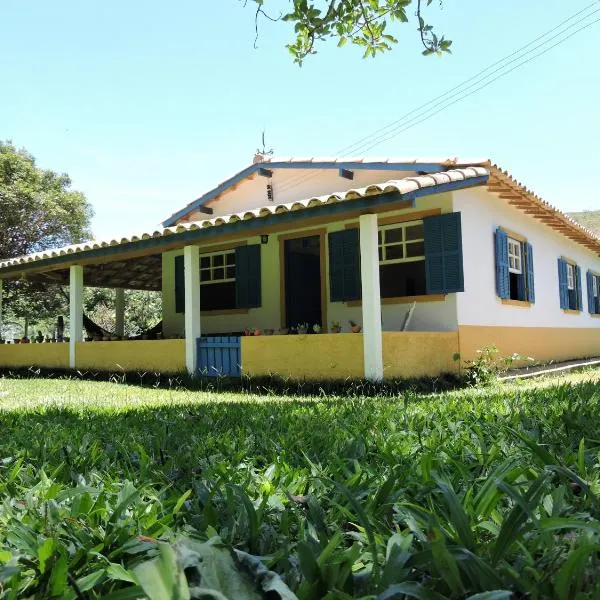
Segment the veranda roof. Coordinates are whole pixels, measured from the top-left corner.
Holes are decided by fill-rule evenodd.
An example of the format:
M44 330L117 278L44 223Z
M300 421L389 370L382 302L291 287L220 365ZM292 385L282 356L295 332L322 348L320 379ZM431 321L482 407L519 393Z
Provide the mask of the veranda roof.
M86 285L140 289L159 290L161 286L161 253L166 250L178 248L191 243L217 243L225 236L255 235L260 232L269 233L269 227L320 216L350 213L390 203L467 187L487 185L487 189L526 214L540 221L569 238L600 254L600 239L595 234L537 196L499 167L488 162L485 166L479 164L379 183L338 193L327 194L285 204L273 204L242 212L179 224L118 239L94 241L48 250L10 259L0 260L0 278L17 278L25 275L31 279L68 283L68 267L72 264L85 264L84 279Z
M488 179L488 172L485 168L474 166L374 184L342 192L313 197L284 204L274 204L242 212L191 222L111 240L86 242L0 261L0 278L19 277L25 273L29 279L68 283L68 265L73 264L86 264L84 275L86 284L101 287L131 287L135 289L159 290L161 285L161 252L205 239L217 244L220 237L245 231L252 235L252 231L281 222L305 218L317 217L326 212L342 213L387 203L413 199L418 195L428 195L475 185L484 185Z

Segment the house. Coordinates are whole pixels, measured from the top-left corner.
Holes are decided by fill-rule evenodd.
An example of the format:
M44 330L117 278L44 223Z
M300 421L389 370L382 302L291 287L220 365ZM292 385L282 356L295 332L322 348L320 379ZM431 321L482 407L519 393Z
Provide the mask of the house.
M266 158L258 155L252 164L167 218L161 229L120 239L86 243L0 262L0 279L22 278L66 284L70 291L70 340L68 344L0 345L0 367L36 365L46 367L172 371L259 375L272 374L293 378L417 377L457 371L482 348L495 344L503 355L521 354L542 362L600 355L600 238L536 196L489 160L395 158ZM163 319L160 340L82 341L82 286L107 286L117 290L117 324L123 325L122 288L163 291ZM266 335L282 333L307 323L309 333L297 335ZM241 335L249 329L261 331L262 335ZM342 333L332 333L334 323L342 325ZM317 335L310 332L315 323L322 329Z

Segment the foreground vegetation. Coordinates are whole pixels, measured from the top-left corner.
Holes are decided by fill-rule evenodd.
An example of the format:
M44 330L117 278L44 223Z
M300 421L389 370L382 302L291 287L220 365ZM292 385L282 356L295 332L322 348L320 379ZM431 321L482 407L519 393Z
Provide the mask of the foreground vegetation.
M54 379L0 379L0 597L117 598L268 598L272 599L363 598L568 598L600 596L600 553L599 372L595 371L559 380L430 394L403 393L365 397L357 387L351 396L277 396L269 394L157 389L124 384Z

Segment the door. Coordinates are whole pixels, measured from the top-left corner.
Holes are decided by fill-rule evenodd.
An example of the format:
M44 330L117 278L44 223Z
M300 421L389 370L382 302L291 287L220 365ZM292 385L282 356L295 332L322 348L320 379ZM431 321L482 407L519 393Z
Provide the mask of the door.
M308 323L311 332L314 324L323 326L322 297L321 248L321 239L320 235L284 240L285 284L285 317L286 327L291 328L303 323Z

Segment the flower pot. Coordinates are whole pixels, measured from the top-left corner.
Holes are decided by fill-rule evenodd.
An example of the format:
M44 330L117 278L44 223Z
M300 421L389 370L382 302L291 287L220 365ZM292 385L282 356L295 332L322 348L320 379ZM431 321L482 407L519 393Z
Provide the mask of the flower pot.
M13 340L14 344L19 344L21 341L21 339L19 338L14 338Z
M329 331L331 332L329 333L341 333L341 327L331 327Z

